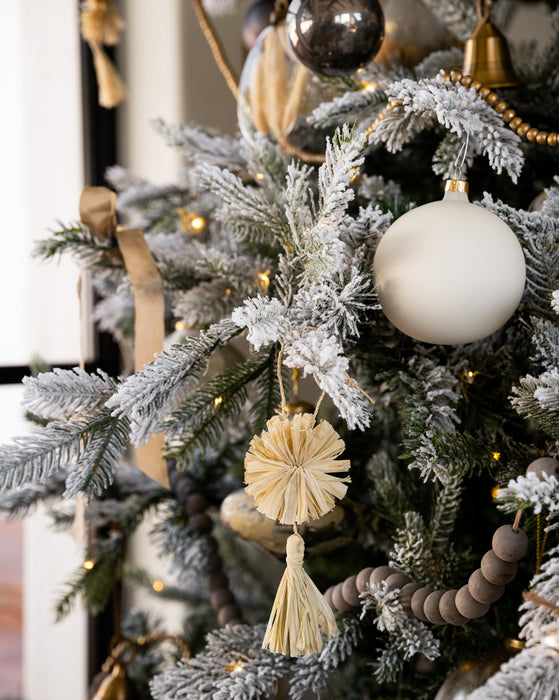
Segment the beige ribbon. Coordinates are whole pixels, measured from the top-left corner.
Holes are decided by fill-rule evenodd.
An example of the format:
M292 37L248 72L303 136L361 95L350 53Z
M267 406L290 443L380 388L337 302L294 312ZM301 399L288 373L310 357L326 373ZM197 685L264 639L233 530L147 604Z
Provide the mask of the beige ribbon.
M135 372L143 369L144 365L152 361L155 354L162 351L164 336L164 301L162 281L147 244L142 230L116 225L116 194L105 187L85 187L80 200L80 219L98 239L103 240L112 232L115 236L133 287L135 306ZM138 447L135 452L136 464L141 470L165 488L170 488L166 464L163 458L164 439L162 434L157 434L146 444Z

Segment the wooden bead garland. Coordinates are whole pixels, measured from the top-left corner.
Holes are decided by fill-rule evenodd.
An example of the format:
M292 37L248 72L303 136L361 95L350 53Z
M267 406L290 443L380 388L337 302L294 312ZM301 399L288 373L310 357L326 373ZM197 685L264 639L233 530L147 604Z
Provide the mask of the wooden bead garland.
M333 611L342 610L347 612L359 606L359 594L367 591L367 584L378 584L385 581L389 590L400 589L399 600L404 610L423 621L438 625L444 624L463 625L473 619L484 616L492 603L496 602L504 593L506 584L513 580L518 570L518 561L527 553L528 539L523 530L518 527L522 511L518 511L513 525L504 525L498 528L492 537L492 549L486 552L481 561L481 566L472 573L467 584L456 590L441 591L412 581L404 574L387 565L365 568L355 576L351 576L342 583L329 588L324 595ZM544 457L534 460L528 467L526 473L534 473L542 480L542 474L552 475L559 479L559 460ZM487 88L478 87L470 80L469 85L482 92L486 90L485 97L492 95ZM461 74L452 74L451 79L455 82L462 79Z
M464 625L470 620L484 616L489 609L491 603L496 602L505 592L505 584L513 579L517 571L517 561L523 557L527 550L528 541L524 531L508 524L497 529L492 540L493 548L483 556L480 567L471 574L467 584L456 590L434 590L430 587L412 581L409 577L387 565L365 568L356 575L348 577L344 582L329 588L324 595L326 600L334 612L339 611L348 612L357 608L360 603L359 594L366 591L367 583L378 584L384 581L389 589L401 589L399 599L405 610L421 620L437 625L447 624Z
M223 571L223 562L218 550L218 541L210 534L213 528L213 520L206 512L209 505L207 499L198 489L196 481L187 473L178 471L176 467L176 460L168 457L167 464L170 485L178 500L184 502L189 524L197 528L209 552L206 585L211 595L210 602L216 614L220 626L224 627L228 625L244 624L242 613L239 607L235 604L235 599L229 588L229 579Z

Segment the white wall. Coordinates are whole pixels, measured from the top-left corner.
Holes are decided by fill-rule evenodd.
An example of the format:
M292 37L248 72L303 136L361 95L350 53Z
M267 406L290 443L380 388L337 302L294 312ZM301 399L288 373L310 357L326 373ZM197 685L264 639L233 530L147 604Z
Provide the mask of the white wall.
M77 31L77 3L59 0L42 3L35 0L3 0L0 4L0 24L3 30L0 45L0 63L2 67L3 101L0 113L0 152L3 158L0 173L0 199L2 206L0 273L0 365L26 365L37 355L51 363L78 363L80 352L80 321L76 287L79 272L75 264L65 261L59 265L39 263L29 257L33 240L46 237L59 219L66 223L76 220L79 194L83 185L83 147L79 68L79 39ZM86 696L86 617L79 611L61 626L55 626L52 609L56 590L82 558L71 539L48 530L42 514L26 520L24 538L24 692L26 700L80 700ZM26 430L19 406L21 387L2 387L0 395L1 443Z

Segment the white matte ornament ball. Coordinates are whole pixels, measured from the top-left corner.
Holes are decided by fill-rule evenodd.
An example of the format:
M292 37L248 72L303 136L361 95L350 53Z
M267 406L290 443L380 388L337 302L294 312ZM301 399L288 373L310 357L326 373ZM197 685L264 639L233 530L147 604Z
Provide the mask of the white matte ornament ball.
M466 191L450 191L449 187L464 187L466 183L450 180L443 199L413 209L396 220L380 241L373 264L376 285L383 311L392 324L411 337L427 343L454 345L476 341L493 333L511 317L520 302L525 286L526 270L523 252L514 232L498 217L480 206L470 203Z

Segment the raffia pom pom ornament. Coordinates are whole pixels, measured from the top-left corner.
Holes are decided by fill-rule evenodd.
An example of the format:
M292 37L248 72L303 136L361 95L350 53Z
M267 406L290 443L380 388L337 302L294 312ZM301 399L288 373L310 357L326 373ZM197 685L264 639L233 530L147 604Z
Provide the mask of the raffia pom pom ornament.
M258 511L283 524L300 523L319 518L334 509L335 499L344 498L350 477L335 476L350 469L350 460L338 460L346 445L328 422L322 421L317 425L313 414L296 414L290 419L282 415L275 416L267 422L267 429L252 439L245 461L245 475L246 491L253 497Z
M332 610L303 568L304 541L297 531L297 524L319 518L333 509L336 499L342 498L347 490L348 476L338 476L350 468L349 460L337 460L345 445L329 423L322 421L317 425L313 414L296 414L288 418L284 411L267 422L267 429L253 439L245 459L245 476L246 490L254 499L256 507L264 515L285 524L293 524L295 533L287 539L287 567L278 588L263 643L263 647L282 654L297 656L319 652L322 648L322 629L329 638L338 631Z
M398 329L415 339L428 343L453 345L472 342L490 335L502 326L515 311L522 297L526 276L525 260L520 244L512 230L495 215L483 208L469 202L466 182L462 180L447 180L443 199L413 209L397 219L381 239L373 264L375 280L383 312Z

